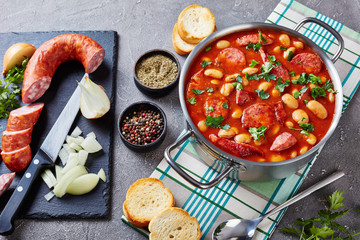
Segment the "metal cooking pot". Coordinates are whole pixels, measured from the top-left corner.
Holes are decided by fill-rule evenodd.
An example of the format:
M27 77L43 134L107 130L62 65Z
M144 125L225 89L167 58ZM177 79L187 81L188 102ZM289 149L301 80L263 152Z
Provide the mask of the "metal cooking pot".
M296 25L296 27L292 30L282 26L264 23L249 23L233 26L214 33L209 36L197 45L186 60L180 76L179 91L181 106L188 124L188 129L186 133L180 137L177 141L166 148L165 153L165 158L171 167L186 180L197 188L206 189L214 186L227 176L240 180L247 181L266 181L284 178L294 173L305 166L316 154L318 149L323 146L330 137L338 124L342 110L343 97L341 81L333 63L337 60L343 51L344 47L344 43L340 34L327 24L315 18L305 18ZM292 36L300 39L312 49L322 60L326 66L334 85L334 88L337 92L335 102L335 112L332 123L327 133L322 140L307 152L294 158L279 162L256 162L243 159L227 153L220 149L204 137L190 118L186 105L185 93L186 89L186 79L188 78L189 70L197 56L210 44L218 40L227 35L237 32L261 29L275 30L286 33ZM189 138L200 156L207 164L213 166L219 164L225 166L225 169L212 181L205 183L197 181L185 172L171 157L170 152ZM338 40L339 48L331 60L324 51L313 42L298 32L304 24L309 22L313 22L321 26L330 32Z

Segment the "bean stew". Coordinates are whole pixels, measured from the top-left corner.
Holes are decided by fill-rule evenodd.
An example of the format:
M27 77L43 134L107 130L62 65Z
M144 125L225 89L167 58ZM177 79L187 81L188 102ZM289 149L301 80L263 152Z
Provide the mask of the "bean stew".
M244 159L261 162L277 162L292 158L305 153L320 141L326 134L332 122L335 109L335 91L328 72L320 57L300 40L287 34L271 30L245 31L231 34L222 38L206 47L193 62L188 76L185 96L187 109L192 120L202 134L210 141L225 152Z

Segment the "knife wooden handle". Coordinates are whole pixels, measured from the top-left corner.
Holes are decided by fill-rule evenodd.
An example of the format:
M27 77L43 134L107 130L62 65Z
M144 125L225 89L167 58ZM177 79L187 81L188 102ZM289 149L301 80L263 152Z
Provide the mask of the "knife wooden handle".
M51 165L53 163L47 159L49 158L40 149L33 159L30 164L12 195L2 212L0 216L0 235L10 235L14 230L13 222L20 209L23 202L27 195L30 191L30 187L33 182L36 178L42 169L47 165Z

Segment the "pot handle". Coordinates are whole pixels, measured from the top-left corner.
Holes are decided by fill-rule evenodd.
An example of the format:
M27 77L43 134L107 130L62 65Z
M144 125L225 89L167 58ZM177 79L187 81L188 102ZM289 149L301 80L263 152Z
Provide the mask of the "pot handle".
M216 185L223 179L235 168L233 163L232 163L214 179L211 181L206 183L200 182L196 180L186 173L172 158L170 154L171 151L180 145L193 135L193 131L189 130L187 132L176 141L165 149L165 151L164 155L166 160L171 167L182 177L188 182L194 186L201 189L206 189L214 187Z
M336 62L342 53L344 49L344 41L341 35L333 28L326 23L318 19L310 17L307 17L303 19L295 26L294 30L297 31L299 31L304 24L310 22L317 24L324 28L328 31L335 37L339 44L339 47L337 51L332 58L331 60L334 64Z

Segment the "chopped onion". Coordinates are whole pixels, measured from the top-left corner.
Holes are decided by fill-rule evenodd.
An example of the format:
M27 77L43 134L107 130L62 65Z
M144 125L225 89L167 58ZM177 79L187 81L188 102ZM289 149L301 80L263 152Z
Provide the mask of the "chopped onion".
M66 190L67 193L74 195L80 195L85 194L89 192L95 188L98 183L99 179L99 177L97 174L91 173L90 174L86 174L79 177L70 183Z
M59 157L63 165L65 165L67 163L69 156L69 155L68 151L64 148L62 148L59 152Z
M61 166L57 165L55 165L55 170L57 181L60 181L64 174L62 172L63 168Z
M56 185L53 191L55 192L56 197L60 198L65 195L67 187L68 187L70 183L71 183L77 178L82 175L84 175L88 173L84 166L80 165L78 165L74 167L67 172L66 173Z
M81 135L82 134L82 130L77 126L76 126L72 133L69 135L75 138Z
M108 112L110 108L110 101L106 93L102 87L98 85L93 82L86 76L86 80L85 80L84 84L78 83L81 88L80 107L81 112L84 117L90 119L100 118Z
M97 174L103 182L106 182L106 178L107 180L105 172L102 167Z
M71 153L69 156L68 162L67 163L63 169L62 168L62 173L64 174L70 170L71 169L80 164L79 163L78 153Z
M84 138L82 136L74 137L68 135L66 138L66 142L70 145L72 143L74 143L78 145L81 145L82 141L83 143Z
M55 195L53 191L51 191L45 195L44 196L47 201L50 201Z
M80 146L77 144L73 142L69 144L69 147L75 150L75 151L79 151L82 150L81 146Z
M91 132L87 134L86 137L92 137L96 139L96 136L94 132Z
M53 183L45 172L44 171L41 175L42 178L46 185L50 188L51 188L55 185Z
M90 136L91 137L86 137L81 145L81 148L82 146L84 150L90 153L94 153L100 151L102 148L100 144L98 142L94 137Z
M86 162L88 157L88 152L84 150L80 150L78 153L79 164L81 165L85 165Z
M63 143L63 147L68 153L68 154L77 152L73 149L71 148L70 148L69 144L65 143L64 145Z

